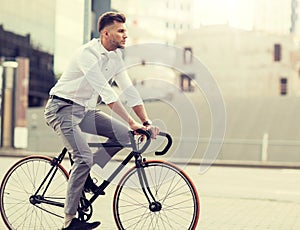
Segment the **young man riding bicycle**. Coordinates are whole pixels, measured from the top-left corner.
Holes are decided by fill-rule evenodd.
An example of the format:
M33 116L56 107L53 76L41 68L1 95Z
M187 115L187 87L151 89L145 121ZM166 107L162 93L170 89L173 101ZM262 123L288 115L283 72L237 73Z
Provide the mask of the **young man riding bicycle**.
M108 142L129 143L128 130L147 129L151 130L153 139L159 132L159 128L151 125L151 124L142 101L125 70L121 50L119 50L124 48L127 36L127 31L125 26L126 18L122 13L108 12L99 17L98 24L98 29L100 34L100 38L94 39L80 47L76 52L69 65L54 87L50 91L50 97L45 108L45 117L47 124L53 128L62 139L65 146L71 154L74 162L68 183L68 186L65 205L65 220L64 229L91 229L97 227L101 222L87 223L75 218L80 197L83 189L94 192L97 187L93 182L89 175L90 170L93 164L97 164L103 167L121 148L111 148L107 149L103 148L93 154L92 153L85 137L85 133L97 134L108 138ZM109 83L113 79L126 97L128 104L139 118L141 123L134 120L119 101L119 97ZM99 96L106 104L128 124L127 125L111 116L96 109L96 107Z

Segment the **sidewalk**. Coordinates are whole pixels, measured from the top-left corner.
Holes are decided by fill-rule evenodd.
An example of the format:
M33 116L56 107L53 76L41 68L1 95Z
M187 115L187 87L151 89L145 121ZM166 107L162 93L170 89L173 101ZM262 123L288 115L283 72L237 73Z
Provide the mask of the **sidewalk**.
M199 193L201 207L200 212L200 220L197 230L265 230L269 229L274 230L296 230L300 229L300 170L292 169L266 168L240 167L232 167L214 166L209 168L204 174L200 174L200 167L196 164L190 165L179 165L190 177L193 181ZM116 228L113 218L112 207L112 202L115 186L112 185L106 189L106 195L97 200L93 206L94 211L93 220L100 220L102 224L100 225L99 230L111 230ZM0 177L2 178L7 170L18 158L9 157L1 157L0 168ZM1 219L0 224L0 229L6 230Z
M199 166L195 165L191 166L182 167L193 181L198 191L200 199L200 218L197 230L296 230L300 229L300 170L288 169L252 168L242 167L229 167L213 166L204 174L199 174ZM106 195L101 199L96 201L94 208L94 220L100 220L102 223L98 230L110 230L115 229L112 210L112 199L114 192L114 186L108 188Z
M226 197L228 198L220 197L208 197L202 196L202 214L198 230L199 229L212 230L247 230L265 230L269 229L276 230L295 230L300 229L300 203L286 202L271 200L262 200L242 198Z
M196 180L197 186L199 190L201 199L201 217L198 229L209 230L242 230L254 230L252 229L263 230L269 229L276 230L293 230L300 229L300 171L291 169L248 168L212 167L207 173L199 176Z

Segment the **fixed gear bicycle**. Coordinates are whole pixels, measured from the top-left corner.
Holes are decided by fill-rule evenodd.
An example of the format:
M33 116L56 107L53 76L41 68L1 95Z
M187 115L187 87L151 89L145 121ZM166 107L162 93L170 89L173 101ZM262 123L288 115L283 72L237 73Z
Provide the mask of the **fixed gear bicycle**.
M92 203L100 196L104 194L104 190L133 157L135 165L124 174L117 185L113 199L113 213L117 229L196 229L200 212L200 204L196 188L185 172L172 163L159 160L147 160L141 156L151 142L151 133L143 130L137 130L139 134L146 136L146 140L141 148L134 132L129 131L131 142L127 147L133 149L108 179L103 181L99 186L97 192L88 200L83 190L77 213L79 219L87 221L91 218L93 211ZM2 182L0 192L0 210L4 222L9 229L58 229L62 227L63 223L65 195L69 173L61 164L67 152L65 147L59 155L53 158L36 155L25 157L14 164L5 175ZM163 150L155 152L156 155L164 155L172 145L172 140L169 134L162 132L158 135L167 138L167 143ZM120 144L90 143L90 147L120 147Z

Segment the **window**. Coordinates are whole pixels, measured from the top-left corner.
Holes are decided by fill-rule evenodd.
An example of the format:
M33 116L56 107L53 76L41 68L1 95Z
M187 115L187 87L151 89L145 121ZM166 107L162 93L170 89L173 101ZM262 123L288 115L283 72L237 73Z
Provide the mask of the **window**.
M195 76L194 74L184 74L184 73L180 75L180 87L182 91L187 92L191 92L195 89L194 88L192 84L192 80L196 77Z
M280 95L285 95L287 94L287 90L288 86L287 87L288 81L288 79L286 78L281 78L280 81Z
M277 62L281 61L281 45L279 44L274 44L274 61Z
M193 57L193 52L192 47L184 47L183 56L184 54L183 58L184 60L184 64L187 64L192 63Z

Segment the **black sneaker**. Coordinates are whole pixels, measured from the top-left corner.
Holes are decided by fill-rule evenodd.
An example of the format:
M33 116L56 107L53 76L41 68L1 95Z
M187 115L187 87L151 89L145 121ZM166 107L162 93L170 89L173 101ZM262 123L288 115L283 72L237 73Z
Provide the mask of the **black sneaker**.
M90 193L95 193L93 194L97 193L98 189L99 189L97 185L94 182L90 175L91 174L89 174L86 180L84 187L84 191ZM105 192L104 191L99 194L104 195L105 195Z
M76 218L73 218L69 226L65 228L62 228L62 230L91 230L99 226L100 224L100 222L96 221L97 222L88 223L80 220Z

